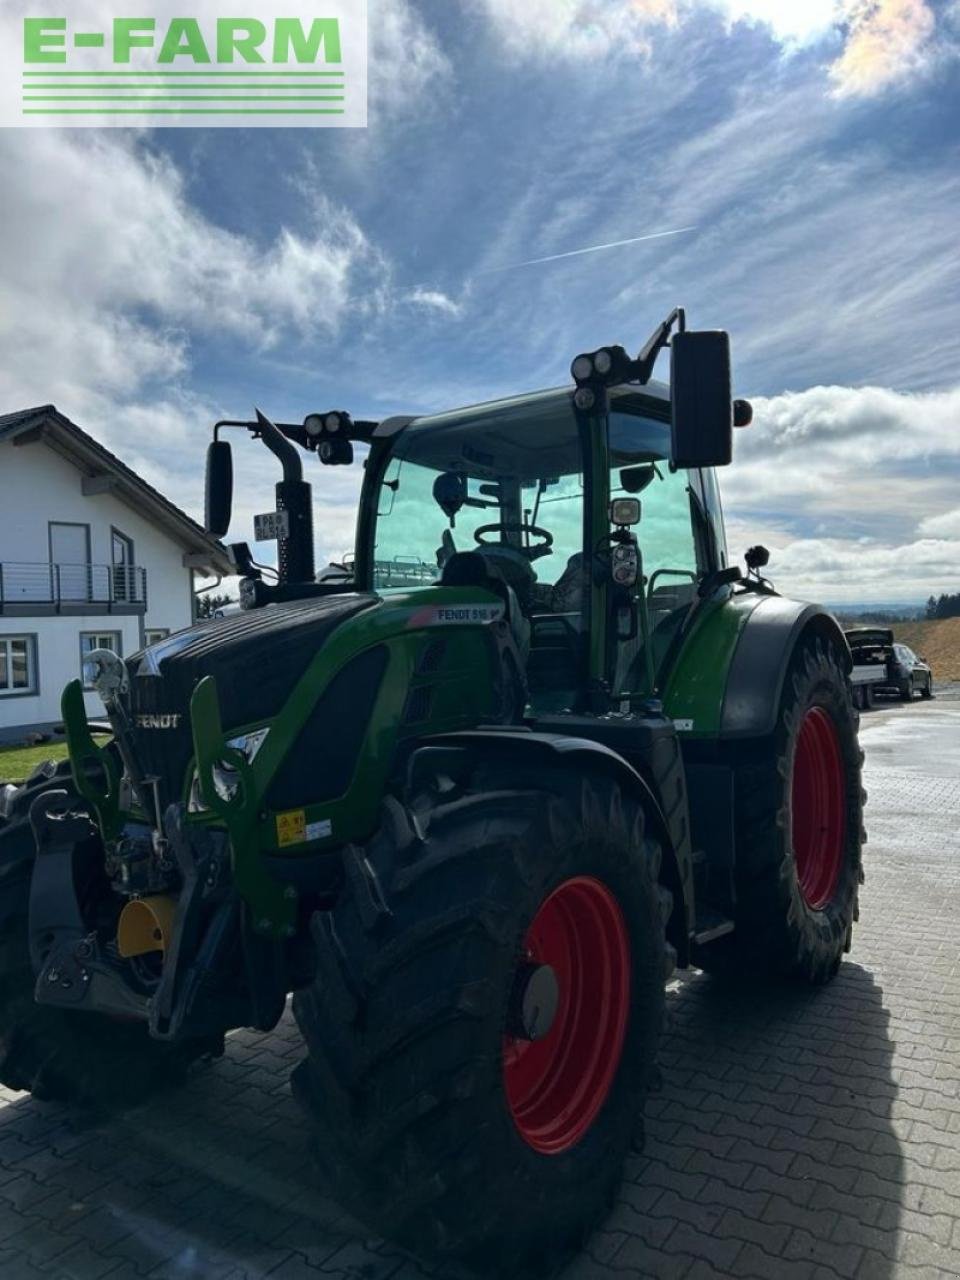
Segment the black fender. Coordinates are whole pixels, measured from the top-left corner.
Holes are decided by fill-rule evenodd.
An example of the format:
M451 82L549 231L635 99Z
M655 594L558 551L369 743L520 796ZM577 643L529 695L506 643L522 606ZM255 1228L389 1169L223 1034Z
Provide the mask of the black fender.
M407 759L407 795L413 795L428 778L439 772L458 773L458 759L461 769L469 769L481 753L489 753L499 766L509 757L525 762L563 764L600 770L643 804L664 851L658 880L673 893L673 911L667 925L667 939L676 948L679 967L688 965L694 908L692 869L689 858L679 859L662 808L648 782L618 753L601 742L566 735L531 731L523 727L497 728L453 732L420 739Z
M797 645L804 636L813 632L835 648L847 673L852 669L852 658L846 638L837 620L823 606L799 603L776 596L764 597L751 613L743 629L730 667L721 712L720 739L736 739L764 737L774 732L786 674Z

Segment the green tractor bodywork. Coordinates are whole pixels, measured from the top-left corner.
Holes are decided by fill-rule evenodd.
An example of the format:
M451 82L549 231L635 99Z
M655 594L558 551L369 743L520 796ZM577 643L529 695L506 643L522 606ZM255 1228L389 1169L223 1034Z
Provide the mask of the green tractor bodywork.
M538 727L570 736L572 749L597 755L614 744L622 774L650 791L659 810L666 808L655 771L643 756L631 761L630 722L661 718L677 730L695 768L726 736L762 738L771 728L777 688L802 625L838 635L833 619L809 606L788 605L770 626L763 615L775 597L768 587L729 570L716 485L706 468L677 469L671 458L670 389L654 382L641 390L618 386L599 396L589 411L578 411L572 391L540 393L433 418L395 419L363 426L356 436L369 446L350 591L368 593L366 605L333 629L270 718L249 724L226 720L215 674L199 678L186 706L166 711L189 719L193 750L177 800L195 799L187 822L227 830L235 888L246 903L254 931L281 941L297 933L300 888L275 876L283 864L367 841L380 821L380 803L419 741L502 722L496 648L488 640L502 603L480 587L381 587L378 582L430 577L430 563L397 549L386 574L377 547L377 526L390 466L405 435L427 436L456 422L465 437L501 420L517 431L529 414L532 434L543 421L566 420L577 443L583 541L576 550L595 561L584 595L583 636L577 681L544 702L550 714L538 716L536 689L526 710L531 750ZM695 557L675 572L690 580L670 651L643 663L629 690L616 687L618 613L633 612L637 635L650 635L652 606L640 583L627 597L612 582L606 563L617 466L610 443L611 409L623 427L638 424L637 466L654 466L651 487L678 473L685 479L679 513ZM279 810L270 805L271 783L288 767L330 687L359 657L382 654L342 793L314 803L306 787L301 802ZM85 716L79 680L64 690L63 711L78 792L94 807L104 842L116 842L125 824L163 815L122 808L117 760L93 742ZM770 650L772 683L756 701L764 714L725 733L724 708L738 694L730 685L736 651L757 613ZM689 824L682 819L670 842L687 938L678 930L673 942L684 959L696 932L696 891L691 872ZM280 610L299 590L270 589L257 578L250 596ZM252 761L230 743L269 729ZM518 505L482 498L491 515L518 521ZM444 652L435 670L422 665L440 635ZM346 588L303 588L320 602ZM232 770L230 795L216 785L216 771ZM287 427L284 434L315 447L316 440ZM644 545L642 519L639 540L645 563L653 550ZM242 617L219 622L225 636ZM491 469L482 458L473 468L481 477ZM166 640L157 649L162 680ZM702 826L716 825L716 813L709 813ZM417 716L418 699L430 710Z
M429 417L353 423L346 414L310 415L303 424L219 423L208 459L208 529L220 537L228 528L233 471L222 431L245 428L283 462L276 509L260 532L279 540L277 581L268 581L242 542L234 545L243 609L168 638L123 663L103 650L92 656L115 738L106 749L93 741L78 680L64 690L63 705L79 814L32 804L38 851L27 933L40 1002L142 1021L152 1041L199 1046L237 1025L274 1026L291 991L311 1054L308 1107L330 1107L354 1065L381 1059L340 1044L347 1026L370 1036L370 984L407 960L413 941L471 929L450 877L433 889L442 921L409 916L408 886L500 829L497 804L477 826L471 815L502 793L505 815L522 811L512 785L545 789L541 816L561 805L608 872L580 874L573 846L561 914L548 893L537 919L548 950L580 911L595 982L626 953L621 912L600 882L633 865L620 895L644 894L672 963L722 967L756 943L773 967L823 980L848 946L860 863L859 768L846 688L849 654L839 626L823 609L782 599L758 573L730 565L714 468L730 462L732 426L749 422L749 405L732 401L726 335L686 333L676 312L633 361L615 346L573 362L575 386ZM317 578L314 572L311 504L297 447L334 466L367 452L353 563ZM489 937L537 879L568 835L554 821L550 836L514 835L485 856L511 867L480 892L477 866L459 864ZM539 944L528 936L496 1043L535 1044L537 1018L568 1018L562 970L531 960ZM528 1153L576 1150L615 1082L596 1083L596 1108L561 1138L527 1118L530 1066L507 1071L513 1125ZM327 1120L345 1184L358 1175L347 1167L375 1131L368 1110L386 1086L369 1080ZM405 1241L429 1229L415 1216L390 1226L386 1172L367 1221ZM653 363L676 324L671 386L650 382ZM101 898L92 912L79 882L96 842ZM493 1223L450 1252L472 1258L498 1229ZM362 1136L337 1127L346 1112L366 1120ZM509 929L491 957L520 945ZM522 878L504 899L514 858ZM588 1161L576 1176L588 1184L597 1175ZM329 1042L332 1075L317 1065ZM530 1226L502 1229L504 1243Z

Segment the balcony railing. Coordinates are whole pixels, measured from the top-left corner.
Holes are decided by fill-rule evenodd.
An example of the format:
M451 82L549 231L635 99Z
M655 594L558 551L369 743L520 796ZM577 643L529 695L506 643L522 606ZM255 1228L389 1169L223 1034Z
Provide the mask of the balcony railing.
M139 566L92 564L37 563L0 561L0 610L15 607L21 612L21 606L45 606L44 610L60 611L64 607L95 606L95 611L144 610L147 602L146 570Z

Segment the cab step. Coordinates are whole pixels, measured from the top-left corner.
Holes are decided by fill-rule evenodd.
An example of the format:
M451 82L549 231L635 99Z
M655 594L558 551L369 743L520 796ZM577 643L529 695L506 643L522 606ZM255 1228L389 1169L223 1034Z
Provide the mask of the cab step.
M734 932L735 922L708 908L703 908L698 914L691 941L696 945L701 946Z

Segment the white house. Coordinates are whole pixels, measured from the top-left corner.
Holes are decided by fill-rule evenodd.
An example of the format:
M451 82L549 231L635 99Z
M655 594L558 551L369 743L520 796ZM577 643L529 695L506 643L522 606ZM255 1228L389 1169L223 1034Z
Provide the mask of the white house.
M20 739L31 730L48 728L60 720L60 695L69 679L83 676L83 655L96 647L110 647L126 658L152 641L191 624L194 612L194 574L225 575L235 571L224 547L179 509L50 404L0 417L0 742ZM90 715L103 716L103 706L92 691L85 698Z

